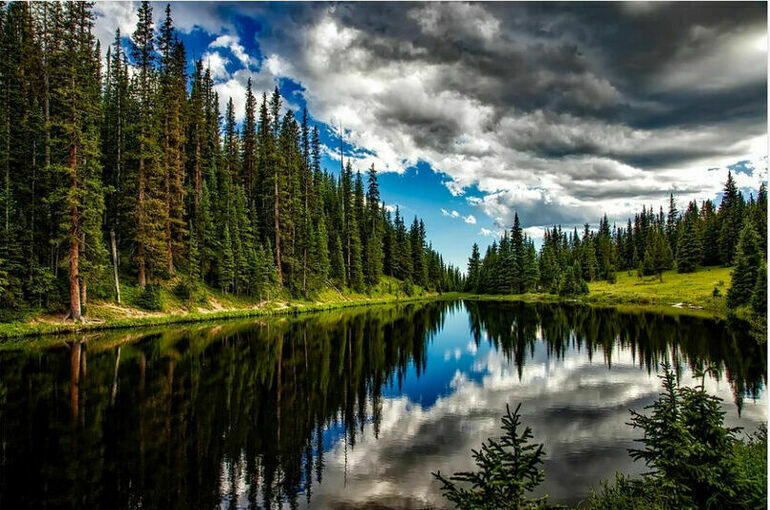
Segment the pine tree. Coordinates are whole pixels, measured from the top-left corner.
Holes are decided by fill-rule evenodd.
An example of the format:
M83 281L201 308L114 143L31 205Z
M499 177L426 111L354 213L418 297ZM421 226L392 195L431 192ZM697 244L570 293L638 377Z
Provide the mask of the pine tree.
M598 264L593 240L587 222L584 226L584 231L580 249L581 249L580 260L582 271L582 277L584 280L589 282L594 280L596 273L596 268Z
M174 260L180 259L185 245L184 241L186 224L183 217L184 211L185 131L185 113L187 98L186 56L184 46L177 40L171 16L170 5L167 5L165 19L161 27L158 48L160 55L160 83L159 102L164 106L158 110L160 118L163 148L161 159L164 185L164 205L165 235L167 268L169 274L174 274Z
M135 214L136 222L136 258L140 288L144 288L152 271L166 268L168 264L167 259L167 244L155 233L164 231L167 217L164 198L162 194L164 177L159 168L156 118L154 110L154 91L156 86L155 51L152 9L149 2L144 0L138 11L138 23L133 34L131 51L137 72L136 94L139 107L139 118L136 125L137 151L135 156L138 164L135 177L137 194Z
M366 198L367 207L366 232L365 238L367 239L366 268L366 283L369 285L376 285L379 281L383 271L383 251L382 242L384 231L382 223L382 217L380 209L380 196L376 170L375 170L373 163L368 172L368 186Z
M760 265L757 270L757 276L751 299L751 306L753 311L758 314L767 315L767 267L766 258L761 258Z
M728 176L723 193L722 201L719 208L718 214L720 222L719 251L721 260L724 265L732 265L736 253L738 238L742 230L744 201L742 196L738 190L731 173L728 170Z
M242 150L241 161L241 173L240 180L245 189L250 209L254 207L253 200L253 194L256 188L260 187L256 184L257 178L257 133L256 110L256 99L252 90L252 82L250 77L247 82L245 113L242 136L241 146Z
M512 285L514 293L522 293L524 290L523 265L525 253L524 250L524 241L523 232L519 220L518 214L514 212L514 222L511 231L511 253L512 255L510 263L513 272Z
M757 273L760 269L763 258L759 243L757 233L752 221L745 221L736 249L735 264L731 277L732 282L727 294L727 306L733 309L749 303L757 283Z
M677 272L682 273L693 272L702 258L700 240L697 230L698 214L696 203L693 200L690 204L682 222L680 237L677 243L678 248L677 259Z
M670 194L668 213L666 219L665 234L672 253L677 253L678 230L679 222L679 213L677 209L673 194Z
M478 243L474 243L472 249L471 255L468 261L468 267L466 283L466 291L476 293L479 291L479 284L481 265Z
M99 148L100 96L100 68L92 32L93 24L92 3L69 3L63 13L62 26L65 39L53 62L57 69L57 86L52 97L55 106L51 120L54 130L52 164L64 177L63 186L52 193L51 200L62 205L67 219L61 226L66 230L69 247L69 281L70 317L76 321L81 319L81 305L85 305L87 281L97 276L105 255L100 228L104 207Z

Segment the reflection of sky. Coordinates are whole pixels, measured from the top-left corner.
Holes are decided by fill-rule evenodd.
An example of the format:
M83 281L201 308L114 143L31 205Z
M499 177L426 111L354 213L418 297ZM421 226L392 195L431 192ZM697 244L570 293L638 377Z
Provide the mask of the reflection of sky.
M545 464L546 480L539 493L550 493L552 503L575 503L586 496L594 485L618 471L633 474L646 470L642 464L632 462L626 451L641 434L628 426L630 408L640 410L656 398L661 386L658 378L636 363L630 351L617 347L613 348L611 369L605 365L602 351L595 352L590 362L587 352L571 348L559 359L548 357L545 344L538 343L533 356L528 356L520 378L516 365L482 339L477 350L469 333L467 312L461 308L447 317L444 329L427 345L427 370L418 378L412 365L399 392L396 382L384 390L379 435L376 439L370 422L357 437L354 449L345 444L342 429L328 430L325 435L325 468L322 485L314 486L310 506L317 508L376 503L396 507L445 506L431 472L438 469L446 473L475 469L469 452L490 436L499 436L500 418L506 404L522 403L523 423L532 427L536 441L544 443L548 458ZM740 419L728 381L706 380L707 391L723 398L727 424L744 426L750 432L766 419L767 395L745 400ZM687 367L683 367L682 382L687 385L697 384Z

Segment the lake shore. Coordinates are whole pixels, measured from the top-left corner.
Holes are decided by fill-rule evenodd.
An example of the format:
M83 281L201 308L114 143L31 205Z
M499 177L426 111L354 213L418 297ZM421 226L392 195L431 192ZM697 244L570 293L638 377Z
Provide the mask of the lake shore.
M217 299L211 294L208 309L185 310L178 302L171 303L173 308L166 312L147 312L131 306L118 307L110 302L97 302L92 305L94 317L78 324L58 316L37 316L32 319L0 324L0 338L8 339L41 335L73 333L89 331L156 326L241 318L275 316L334 310L344 308L441 299L462 299L577 304L601 307L609 307L628 312L652 312L673 315L690 315L724 320L729 317L724 295L730 283L730 268L713 267L687 274L679 274L674 271L664 272L662 283L657 276L640 278L633 272L617 272L617 283L611 284L605 281L590 283L588 296L564 297L551 294L531 293L512 295L496 295L461 293L424 293L420 295L392 294L379 290L375 295L343 294L336 291L324 292L315 302L279 298L262 302L254 302ZM748 318L738 316L753 331L759 328ZM715 288L720 290L720 296L713 296ZM389 288L393 288L394 282L389 282Z
M110 318L98 318L75 323L71 321L62 319L50 320L36 319L29 321L0 324L0 339L8 339L44 335L52 335L104 330L157 326L242 318L276 316L336 310L345 308L414 302L439 299L455 299L462 296L451 292L450 294L428 294L417 296L397 296L350 299L343 301L320 302L284 301L270 301L246 307L191 312L159 313Z

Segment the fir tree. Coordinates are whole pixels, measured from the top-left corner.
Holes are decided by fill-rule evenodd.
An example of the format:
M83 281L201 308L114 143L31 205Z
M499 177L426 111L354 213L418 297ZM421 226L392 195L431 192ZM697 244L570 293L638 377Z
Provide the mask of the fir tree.
M727 306L733 309L749 303L757 283L757 273L760 268L763 257L759 245L757 233L752 221L746 221L742 231L736 248L735 265L731 277L732 282L727 294Z
M679 239L677 243L678 247L677 258L677 272L682 273L693 272L702 258L700 240L697 230L698 218L697 206L693 200L690 204L683 220Z

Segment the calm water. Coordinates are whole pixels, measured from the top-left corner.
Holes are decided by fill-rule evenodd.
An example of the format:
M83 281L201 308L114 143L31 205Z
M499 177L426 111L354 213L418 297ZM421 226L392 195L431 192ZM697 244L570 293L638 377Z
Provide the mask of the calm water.
M548 451L544 489L554 502L576 503L599 481L617 471L639 473L644 466L630 462L627 451L639 433L628 427L629 409L640 409L654 400L659 389L655 362L666 358L676 363L683 382L692 382L691 369L711 360L721 367L720 377L706 381L708 389L723 398L727 422L754 431L766 415L766 351L721 323L688 317L677 318L563 306L483 302L442 302L372 308L280 319L242 321L77 337L49 349L0 350L0 508L274 508L443 507L431 470L450 472L472 468L469 450L499 432L499 418L507 403L522 402L524 419Z

